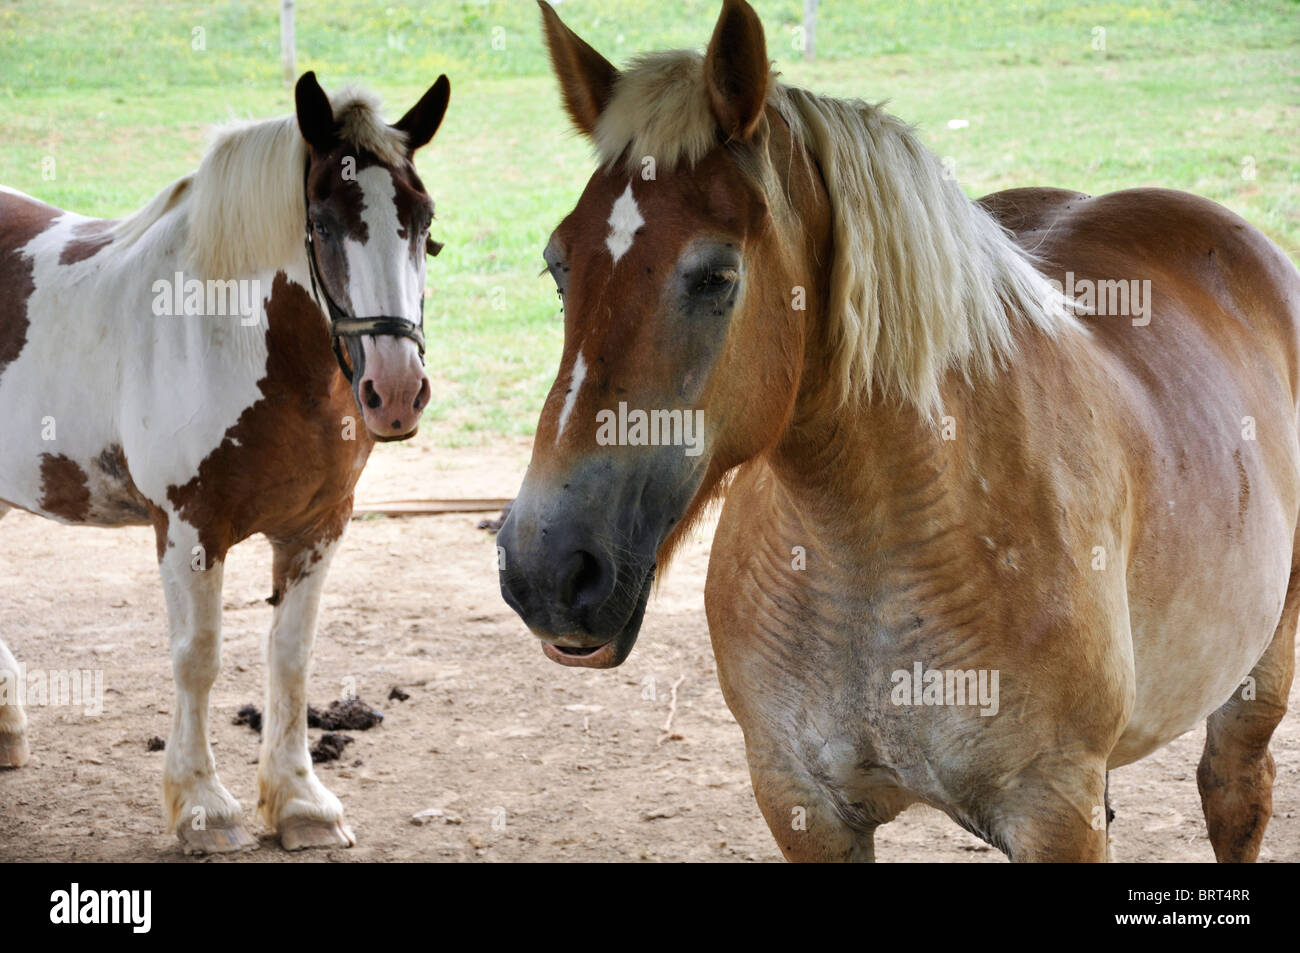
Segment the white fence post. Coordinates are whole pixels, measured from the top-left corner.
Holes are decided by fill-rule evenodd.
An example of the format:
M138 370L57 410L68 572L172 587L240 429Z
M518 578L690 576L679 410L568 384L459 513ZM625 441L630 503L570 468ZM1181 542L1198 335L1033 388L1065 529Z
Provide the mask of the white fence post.
M816 27L818 0L804 0L803 9L803 30L804 48L803 55L805 60L811 61L815 59L815 47Z
M295 21L294 10L294 0L281 0L280 9L280 40L283 81L286 87L292 88L296 80Z

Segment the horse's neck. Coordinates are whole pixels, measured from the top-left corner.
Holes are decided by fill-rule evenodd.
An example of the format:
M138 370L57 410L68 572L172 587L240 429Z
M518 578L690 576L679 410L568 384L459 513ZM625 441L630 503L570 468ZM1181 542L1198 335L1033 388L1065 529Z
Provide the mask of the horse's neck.
M932 422L912 407L876 394L871 402L851 412L824 403L820 412L804 412L766 461L772 472L778 498L773 510L787 513L786 521L806 531L811 546L820 549L857 584L874 577L886 588L900 584L908 572L939 573L957 585L975 561L988 556L976 546L981 537L996 536L1004 509L1016 499L1018 486L1028 495L1034 467L1021 423L1032 413L1033 383L1026 372L1011 368L970 385L954 373L944 382L942 414Z
M312 285L305 250L283 261L272 262L243 274L215 276L199 273L186 258L187 210L182 204L170 218L159 221L140 242L125 249L117 269L124 278L135 282L144 273L163 284L144 286L149 296L149 310L156 319L148 323L146 337L161 340L171 334L179 337L180 348L191 360L212 362L225 366L249 361L264 368L270 338L267 334L271 318L267 309L280 274L306 292L295 296L298 309L308 312L310 320L300 315L297 323L308 326L317 321L326 330L329 321L311 294ZM202 289L205 310L201 317L182 313L194 289ZM248 307L248 313L228 313L235 302ZM215 313L208 313L209 291L212 301L224 306ZM177 320L168 320L160 316L160 307L163 315L169 315Z
M842 534L851 539L867 529L873 536L892 535L899 527L890 517L902 511L916 517L929 517L928 506L939 503L948 482L950 456L935 425L923 419L913 408L879 400L853 411L826 406L826 412L796 420L788 434L767 460L787 500L794 504L811 527L818 527L829 542ZM923 507L915 497L917 487L928 487ZM859 524L856 529L847 525L851 521Z

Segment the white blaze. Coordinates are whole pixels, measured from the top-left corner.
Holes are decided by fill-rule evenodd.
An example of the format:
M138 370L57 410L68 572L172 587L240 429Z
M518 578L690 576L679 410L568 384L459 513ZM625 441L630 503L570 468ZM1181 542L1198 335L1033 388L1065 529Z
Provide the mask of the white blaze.
M418 323L423 290L422 255L418 263L413 262L408 241L399 234L403 226L398 217L395 185L390 172L382 166L371 166L357 173L357 183L362 189L364 206L360 215L367 228L367 240L363 243L348 237L344 242L349 272L349 295L355 315L362 317L385 315L399 317Z
M580 350L577 355L572 369L570 385L560 415L557 428L556 444L558 444L574 407L587 370L587 366Z
M615 264L627 253L635 239L635 233L646 223L633 196L631 182L615 204L608 222L612 229L606 241Z

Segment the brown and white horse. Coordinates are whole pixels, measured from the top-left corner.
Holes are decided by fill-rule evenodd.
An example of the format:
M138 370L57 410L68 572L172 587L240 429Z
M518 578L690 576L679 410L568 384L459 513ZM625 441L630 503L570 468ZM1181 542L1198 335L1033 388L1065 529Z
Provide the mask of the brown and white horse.
M1235 214L1191 194L1143 189L1095 197L1048 188L1010 190L972 204L906 125L868 104L824 98L773 79L760 21L744 0L726 0L706 54L654 53L619 72L543 6L546 36L569 114L596 146L602 163L544 253L565 300L566 339L558 376L540 417L531 467L501 537L503 593L558 663L613 667L633 648L655 572L731 474L707 575L706 608L724 696L743 729L756 799L781 849L789 859L872 859L874 829L918 801L935 806L1015 860L1103 860L1107 855L1106 771L1136 761L1208 718L1208 739L1197 776L1212 844L1219 860L1254 860L1271 810L1270 736L1286 710L1299 602L1296 538L1300 498L1300 273L1279 249ZM1127 308L1110 309L1091 292L1135 292ZM686 440L690 420L703 420L703 439Z
M176 697L163 775L167 818L188 851L214 852L256 845L242 824L240 806L219 781L208 739L208 694L219 669L223 563L231 546L256 533L266 534L274 548L274 617L267 650L268 684L258 778L260 811L286 848L353 844L340 803L316 778L306 743L306 679L325 575L351 513L354 487L375 442L413 435L429 396L421 333L426 252L433 205L412 165L412 154L434 136L448 105L449 84L443 76L394 127L381 120L374 98L355 90L329 100L310 72L297 83L295 116L236 125L220 131L196 172L173 183L138 213L120 222L86 219L9 190L0 193L0 431L0 513L14 506L64 522L104 526L153 524L168 610ZM0 767L19 767L30 757L21 700L11 693L0 706ZM18 663L0 642L0 678L14 678Z

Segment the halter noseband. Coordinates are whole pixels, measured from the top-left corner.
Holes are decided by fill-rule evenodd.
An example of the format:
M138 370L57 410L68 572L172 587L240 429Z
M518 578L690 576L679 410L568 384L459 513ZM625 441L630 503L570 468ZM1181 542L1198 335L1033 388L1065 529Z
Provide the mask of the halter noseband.
M425 355L425 342L422 326L402 317L388 316L358 317L348 314L333 299L320 276L314 249L312 220L308 211L305 226L305 244L313 295L318 305L323 300L330 319L332 349L339 367L350 385L353 380L353 372L346 361L341 341L346 338L379 335L404 337L416 342L422 363ZM310 157L304 169L304 204L309 207L307 184L310 171ZM421 318L423 318L423 302L421 302Z

